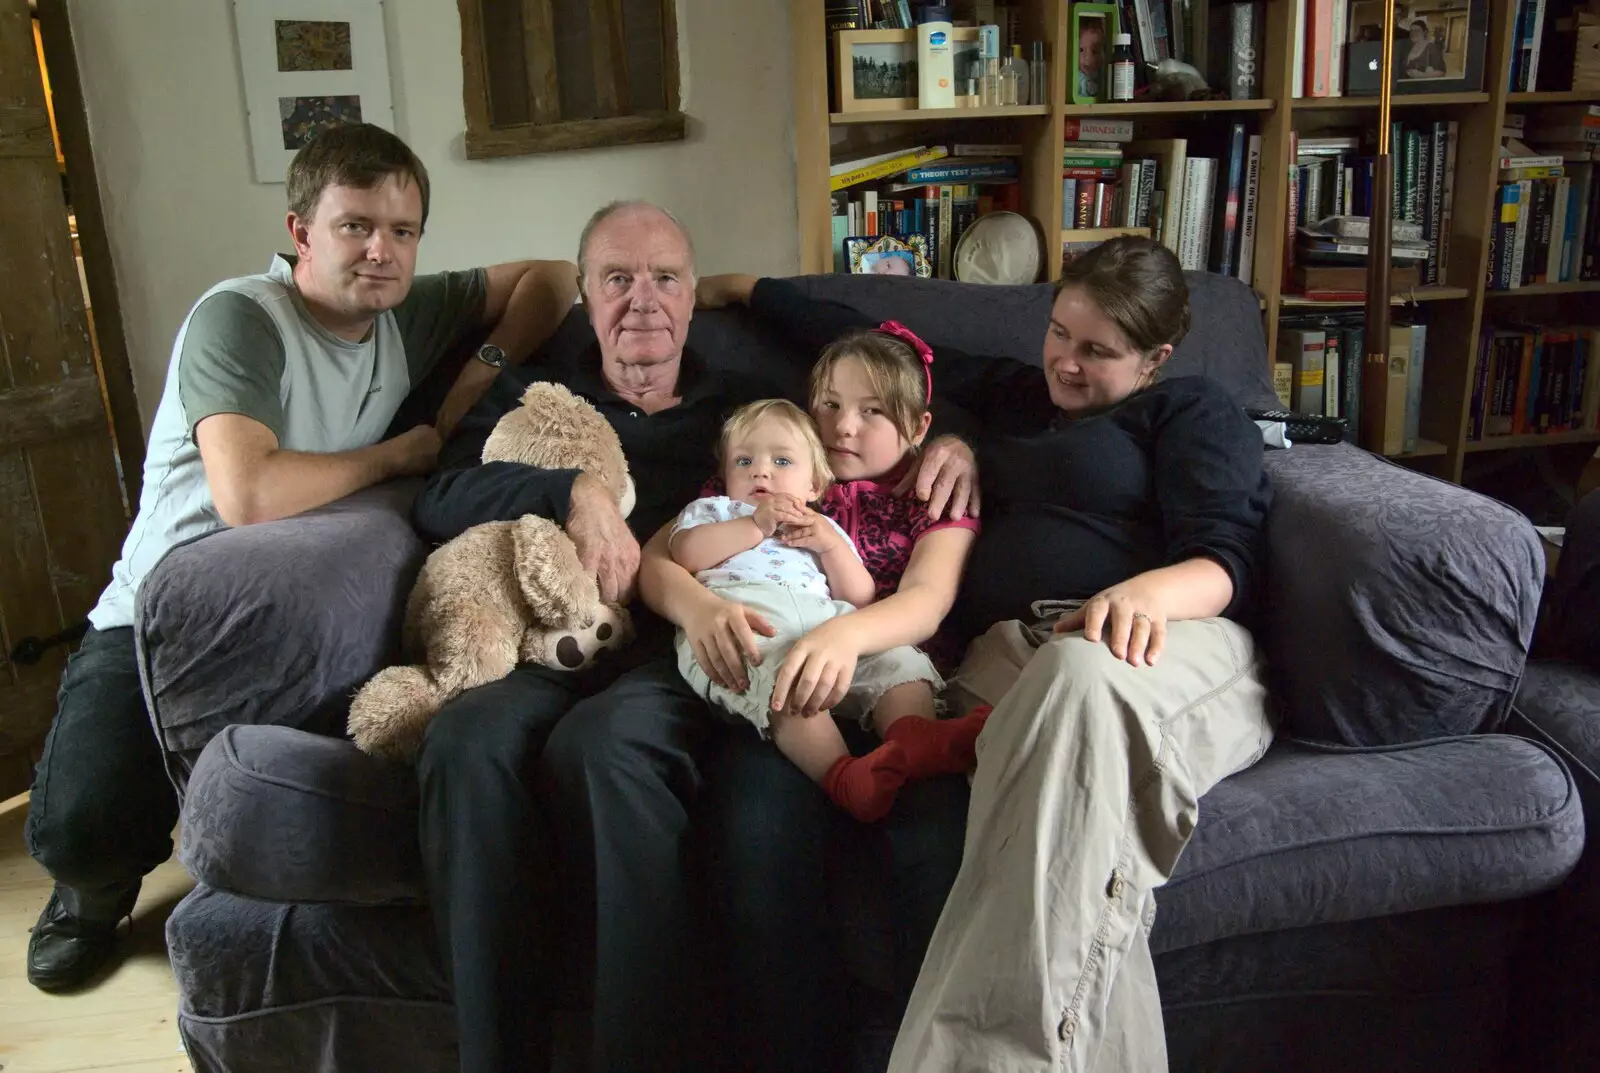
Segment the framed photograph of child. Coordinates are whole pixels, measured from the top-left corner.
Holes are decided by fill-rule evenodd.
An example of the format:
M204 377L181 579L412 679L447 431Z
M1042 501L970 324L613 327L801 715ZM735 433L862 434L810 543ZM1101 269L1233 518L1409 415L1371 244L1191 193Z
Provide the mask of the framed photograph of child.
M844 249L849 272L853 274L863 274L930 278L932 274L927 255L927 237L916 233L903 236L879 236L849 237L844 240Z
M881 110L909 110L919 108L917 42L915 30L841 30L834 35L836 52L834 70L836 97L840 113ZM951 33L957 107L975 106L979 59L977 27L955 27Z
M1111 59L1116 34L1121 32L1118 6L1114 4L1098 3L1075 3L1071 5L1070 39L1073 43L1073 66L1068 75L1072 101L1079 104L1091 104L1110 101Z

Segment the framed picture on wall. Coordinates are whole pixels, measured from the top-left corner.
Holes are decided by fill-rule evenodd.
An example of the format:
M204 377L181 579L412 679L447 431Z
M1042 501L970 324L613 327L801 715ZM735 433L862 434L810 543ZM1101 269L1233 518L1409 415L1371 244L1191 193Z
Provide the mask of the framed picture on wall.
M1393 89L1396 94L1451 92L1473 92L1482 91L1488 16L1488 0L1429 0L1411 4L1403 1L1395 4L1395 33L1393 45ZM1349 6L1347 46L1364 45L1375 55L1380 53L1384 7L1384 0L1352 0ZM1376 94L1375 84L1367 93Z
M367 122L392 130L394 125L383 18L383 0L235 0L233 7L255 176L260 183L281 183L296 152L324 127L349 122Z

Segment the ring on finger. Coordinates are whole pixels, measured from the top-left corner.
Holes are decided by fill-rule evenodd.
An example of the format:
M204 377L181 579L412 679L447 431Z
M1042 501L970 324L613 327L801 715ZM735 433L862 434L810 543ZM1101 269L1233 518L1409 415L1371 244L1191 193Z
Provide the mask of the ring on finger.
M1135 611L1131 617L1136 620L1142 619L1150 622L1150 616L1142 611Z

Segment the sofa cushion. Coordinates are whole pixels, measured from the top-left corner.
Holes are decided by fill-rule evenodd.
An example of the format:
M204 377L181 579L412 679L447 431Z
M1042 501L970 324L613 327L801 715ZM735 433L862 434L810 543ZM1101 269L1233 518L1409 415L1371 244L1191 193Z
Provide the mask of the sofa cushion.
M406 481L377 486L316 510L281 521L221 530L171 548L142 584L138 593L136 643L145 692L173 781L182 793L194 762L208 741L229 724L304 726L342 734L349 699L365 680L394 658L404 602L426 552L407 516L420 482Z
M1567 762L1576 768L1586 785L1595 787L1600 797L1600 674L1576 663L1560 661L1535 661L1528 664L1514 704L1522 716L1562 751Z
M441 1073L458 1069L455 1013L428 912L421 907L370 907L278 904L226 894L200 884L178 904L166 922L167 947L179 992L178 1024L195 1069L239 1073L275 1073L290 1068L307 1073L336 1073L341 1070L400 1070Z
M196 880L215 889L281 902L414 903L423 900L417 825L418 794L415 768L367 756L348 741L281 726L232 726L221 731L202 752L190 779L180 831L179 859Z
M1583 847L1584 825L1579 799L1564 766L1543 746L1507 735L1482 735L1400 746L1354 749L1279 741L1256 766L1219 783L1200 803L1200 821L1171 881L1160 892L1151 949L1158 954L1229 937L1443 907L1509 900L1553 888L1571 871Z
M1288 728L1295 736L1353 746L1387 745L1500 729L1509 712L1534 628L1545 560L1529 520L1502 504L1343 444L1268 452L1265 462L1275 493L1268 519L1258 638L1268 658L1274 694L1284 708Z

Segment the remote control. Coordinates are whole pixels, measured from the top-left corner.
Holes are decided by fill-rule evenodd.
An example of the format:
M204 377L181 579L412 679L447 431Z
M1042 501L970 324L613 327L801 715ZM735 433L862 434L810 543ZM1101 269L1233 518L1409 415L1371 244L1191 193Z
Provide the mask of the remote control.
M1246 408L1247 415L1253 420L1280 422L1286 426L1286 434L1291 443L1308 444L1335 444L1345 441L1348 423L1342 418L1299 413L1283 410L1267 410Z

